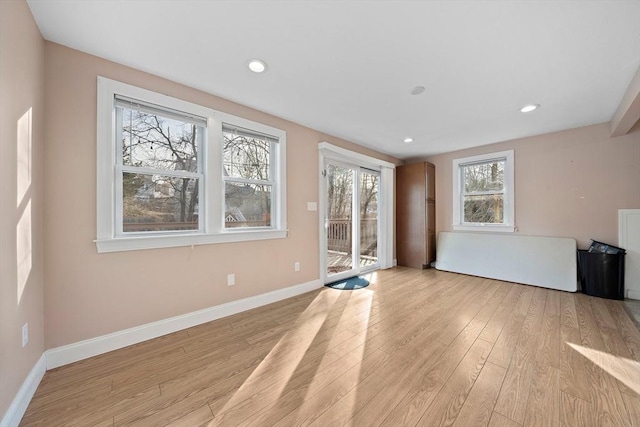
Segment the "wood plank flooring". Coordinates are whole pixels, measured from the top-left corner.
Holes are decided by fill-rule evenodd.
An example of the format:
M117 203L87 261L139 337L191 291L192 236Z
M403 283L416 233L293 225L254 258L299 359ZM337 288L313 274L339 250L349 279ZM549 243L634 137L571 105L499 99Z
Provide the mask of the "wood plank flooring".
M25 414L21 426L364 426L532 426L640 426L640 334L621 302L433 270L396 268L370 274L371 286L359 291L340 291L327 288L185 330L47 372Z

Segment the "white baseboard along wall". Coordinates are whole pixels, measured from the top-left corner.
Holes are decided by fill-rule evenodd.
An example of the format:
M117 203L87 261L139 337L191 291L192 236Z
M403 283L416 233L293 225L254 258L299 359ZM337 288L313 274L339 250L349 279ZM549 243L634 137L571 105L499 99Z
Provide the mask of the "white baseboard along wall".
M5 415L0 422L0 427L16 427L18 426L46 371L46 357L44 353L42 355L31 370L23 383L14 399L8 409Z
M273 303L321 288L323 284L320 278L312 281L208 308L135 327L52 349L46 350L28 375L4 417L0 421L0 427L17 427L21 420L36 390L46 371L58 367L155 338L164 335Z

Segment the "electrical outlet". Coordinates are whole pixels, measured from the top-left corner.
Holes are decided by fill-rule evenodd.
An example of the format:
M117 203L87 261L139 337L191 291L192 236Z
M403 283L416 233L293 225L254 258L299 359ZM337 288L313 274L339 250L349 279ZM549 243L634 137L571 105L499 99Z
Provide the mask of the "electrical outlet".
M235 274L228 274L227 277L227 286L234 286L235 284Z
M28 323L25 323L22 328L22 347L25 347L28 343L29 338L28 337Z
M294 265L294 270L295 272L299 272L300 270L300 262L295 262Z

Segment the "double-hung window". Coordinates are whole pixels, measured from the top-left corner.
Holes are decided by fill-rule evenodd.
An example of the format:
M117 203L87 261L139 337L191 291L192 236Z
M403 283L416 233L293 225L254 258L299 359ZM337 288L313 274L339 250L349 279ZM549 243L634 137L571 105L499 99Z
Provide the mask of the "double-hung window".
M514 223L514 205L513 150L453 160L453 229L460 230L493 231L513 232L515 230Z
M286 133L279 129L126 84L98 77L97 166L97 247L100 252L155 248L278 238L286 237L285 171Z
M276 174L274 156L276 152L278 141L275 137L223 123L223 177L225 188L225 228L236 228L246 225L254 227L271 227L271 208L273 203Z
M153 232L157 233L190 230L203 231L203 223L200 219L202 208L199 202L204 180L204 171L202 159L207 123L207 119L150 105L117 95L115 101L116 183L115 187L116 209L116 236L123 236L130 233Z

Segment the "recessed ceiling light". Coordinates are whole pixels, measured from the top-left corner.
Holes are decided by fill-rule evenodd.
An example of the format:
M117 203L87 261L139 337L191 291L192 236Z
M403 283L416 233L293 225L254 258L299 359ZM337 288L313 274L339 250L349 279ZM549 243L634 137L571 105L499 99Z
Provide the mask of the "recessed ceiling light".
M521 108L520 111L523 113L531 112L539 108L539 104L529 104L531 105L527 105Z
M256 73L261 73L266 71L267 69L267 63L260 59L250 59L247 64L250 70Z
M413 138L409 137L408 137L403 140L405 144L406 143L411 143L415 140Z
M425 87L421 86L415 86L411 91L410 93L413 95L418 95L424 92L425 91Z

